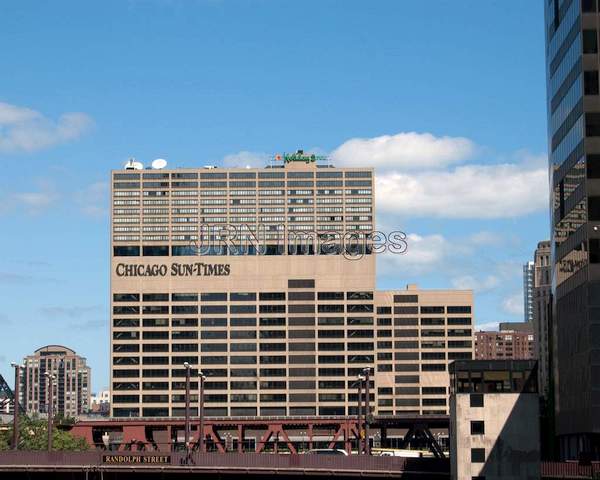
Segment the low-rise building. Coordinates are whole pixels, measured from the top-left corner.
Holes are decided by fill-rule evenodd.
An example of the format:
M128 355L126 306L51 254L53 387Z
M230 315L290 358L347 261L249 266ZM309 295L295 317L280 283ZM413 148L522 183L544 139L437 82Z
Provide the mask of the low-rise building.
M533 360L462 360L453 362L450 366L450 453L453 479L540 479L540 452L539 407L537 372L537 362Z
M497 359L501 360L506 359L512 359L527 360L536 358L536 353L534 337L533 324L526 322L511 322L509 323L501 323L498 331L481 331L475 333L475 359L490 360Z

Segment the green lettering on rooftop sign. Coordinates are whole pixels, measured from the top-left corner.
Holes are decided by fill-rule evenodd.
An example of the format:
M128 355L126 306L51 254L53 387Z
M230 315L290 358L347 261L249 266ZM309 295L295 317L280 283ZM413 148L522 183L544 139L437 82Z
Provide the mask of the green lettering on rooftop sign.
M282 158L286 163L293 162L302 162L309 163L319 161L327 161L327 157L322 155L309 154L305 154L302 150L300 150L294 153L283 153Z

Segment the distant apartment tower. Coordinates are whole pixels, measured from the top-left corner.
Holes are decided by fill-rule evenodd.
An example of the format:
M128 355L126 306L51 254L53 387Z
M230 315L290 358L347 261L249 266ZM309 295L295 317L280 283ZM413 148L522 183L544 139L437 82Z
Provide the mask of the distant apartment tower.
M457 480L468 479L503 480L540 479L539 399L537 390L538 382L536 376L537 369L535 360L473 360L469 361L456 361L450 364L450 453L452 478Z
M533 320L535 347L535 356L538 360L540 392L544 397L548 393L549 385L550 359L550 351L549 346L552 341L551 322L551 264L550 260L551 250L549 241L543 241L538 243L534 256Z
M475 333L475 359L488 360L497 360L512 359L527 360L536 358L533 324L527 322L521 323L504 323L500 324L500 331L481 331Z
M66 417L76 417L88 411L90 402L91 370L86 363L86 359L76 354L76 352L66 347L58 345L48 345L35 351L33 355L25 357L23 365L25 366L22 379L24 390L21 398L26 412L34 414L47 412L49 399L49 380L46 375L46 372L54 376L53 385L53 410L55 415L62 415Z
M185 361L192 366L192 389L197 390L197 372L206 374L204 411L207 416L283 416L348 415L356 413L358 374L366 367L371 367L371 403L374 414L448 414L448 361L473 357L473 296L471 291L406 289L379 292L375 287L375 256L367 242L374 228L374 181L372 168L336 168L300 151L264 168L123 169L112 172L111 345L111 414L116 417L160 417L184 415ZM227 242L230 231L240 240L256 236L260 245ZM300 235L309 239L302 249L294 240Z
M534 262L530 261L523 265L523 282L524 304L524 322L533 322L533 300L534 278L535 267L534 266Z
M600 301L600 119L598 26L600 19L597 0L548 0L543 2L545 13L547 106L550 182L551 255L554 339L551 343L556 350L551 356L555 379L554 393L555 423L562 459L576 459L582 454L589 455L596 460L600 459L600 334L598 326Z

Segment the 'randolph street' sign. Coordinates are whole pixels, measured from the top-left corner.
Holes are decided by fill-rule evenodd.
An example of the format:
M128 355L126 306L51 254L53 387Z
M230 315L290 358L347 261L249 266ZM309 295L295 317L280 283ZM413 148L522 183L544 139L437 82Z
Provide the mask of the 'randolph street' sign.
M171 464L171 457L168 455L150 455L146 456L138 455L113 455L105 454L102 458L103 463L110 464L117 464L121 465L128 464L146 464L150 465L161 464Z

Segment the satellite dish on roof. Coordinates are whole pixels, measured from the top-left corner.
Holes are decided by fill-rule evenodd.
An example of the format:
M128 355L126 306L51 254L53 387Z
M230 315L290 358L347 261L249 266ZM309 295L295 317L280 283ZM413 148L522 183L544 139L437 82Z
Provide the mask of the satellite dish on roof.
M156 159L151 163L152 169L164 169L167 165L167 161L164 159L158 158L160 159Z
M143 165L141 162L137 162L134 158L130 158L126 163L124 167L127 170L139 170L143 169Z

